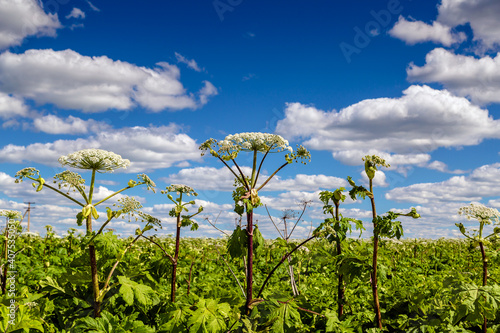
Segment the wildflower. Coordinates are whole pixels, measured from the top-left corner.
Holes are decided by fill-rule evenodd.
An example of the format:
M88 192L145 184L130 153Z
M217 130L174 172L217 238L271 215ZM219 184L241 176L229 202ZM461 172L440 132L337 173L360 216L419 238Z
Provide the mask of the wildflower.
M500 216L500 212L496 209L487 207L481 204L474 204L472 203L468 206L464 206L459 209L458 214L465 216L469 220L472 218L477 219L480 223L490 225L494 219L497 223Z
M74 168L80 169L93 170L101 172L112 172L116 169L122 168L126 168L130 165L130 161L127 159L123 159L121 156L111 152L99 149L84 149L65 156L60 156L59 161L63 166L67 165Z
M28 167L19 171L15 174L15 178L17 178L15 181L15 183L20 183L22 182L24 178L28 178L35 175L39 175L39 171L36 168L32 167Z
M216 139L210 139L204 142L199 148L203 151L210 150L211 154L217 157L234 159L240 151L256 151L266 153L270 151L277 152L281 152L287 150L291 153L293 150L289 145L288 141L279 135L266 133L254 132L250 132L246 133L241 133L227 136L224 140L218 142ZM217 152L213 149L218 148Z
M59 190L63 187L68 187L68 191L74 188L82 189L82 185L86 182L85 181L79 174L68 170L67 170L55 175L54 178L57 179L53 182L56 183L59 179Z
M19 211L11 210L0 210L0 216L5 216L10 222L10 220L14 220L18 221L22 219L22 215Z
M179 196L182 192L182 194L186 194L188 196L192 195L197 197L198 193L196 193L192 187L186 185L180 184L172 184L169 186L165 188L167 189L160 192L164 194L171 192L176 192Z

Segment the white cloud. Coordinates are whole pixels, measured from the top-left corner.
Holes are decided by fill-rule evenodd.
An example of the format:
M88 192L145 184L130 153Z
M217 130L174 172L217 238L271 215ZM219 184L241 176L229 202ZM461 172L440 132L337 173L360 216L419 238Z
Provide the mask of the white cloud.
M290 140L300 138L305 140L304 145L311 149L332 151L334 157L346 161L352 161L355 155L359 156L359 164L365 151L359 148L363 147L379 154L396 154L389 163L402 165L412 163L420 165L430 160L427 153L441 147L458 147L478 144L485 138L500 138L500 121L493 119L487 111L472 104L465 98L455 96L445 90L436 90L426 86L409 86L400 98L381 98L364 100L339 111L323 111L316 108L298 103L288 103L285 112L285 118L278 122L276 132Z
M436 160L428 164L426 167L430 169L436 170L442 172L448 173L459 174L465 173L465 171L461 170L449 170L448 166L443 162L439 161Z
M64 109L79 109L85 112L98 112L110 109L129 109L135 106L140 106L155 112L163 110L196 109L207 103L209 97L216 94L217 90L210 82L206 81L198 94L198 98L192 94L188 94L180 81L180 71L176 66L160 61L155 68L140 67L126 62L115 61L105 56L95 57L84 56L72 50L56 51L48 49L46 50L29 50L22 54L15 54L7 52L0 55L0 75L2 79L0 90L26 98L31 99L40 104L50 103Z
M178 62L179 63L183 63L187 65L190 68L198 72L201 72L203 69L199 67L195 60L193 59L190 60L186 58L180 54L176 52L175 53L176 58Z
M386 199L401 202L411 202L417 204L429 204L438 205L449 202L464 202L479 201L489 197L500 196L500 163L485 165L480 167L472 171L469 175L455 176L445 181L434 183L421 183L415 184L405 187L396 188L391 190L385 195Z
M96 121L92 119L86 120L77 117L69 116L65 119L60 118L55 115L45 115L34 119L33 124L36 129L43 132L51 134L86 134L92 132L97 132L110 130L111 126L103 122Z
M4 49L12 46L21 45L23 39L29 36L55 36L57 28L61 28L61 25L56 14L49 14L45 13L39 1L35 0L0 0L0 49Z
M439 15L437 21L452 27L463 25L469 23L472 29L474 36L474 40L478 41L485 48L492 48L500 44L500 24L498 24L498 16L500 12L500 2L496 0L442 0L441 4L438 8Z
M432 23L432 25L419 21L407 21L404 17L400 16L398 21L389 32L391 36L402 40L411 45L418 43L429 41L442 44L446 46L450 46L455 43L464 41L466 37L464 33L452 33L451 28L436 21Z
M420 68L411 62L407 70L408 80L415 82L437 82L443 84L444 87L458 95L468 97L476 104L500 103L500 53L494 59L488 56L478 59L472 56L457 55L450 51L440 48L433 50L426 55L426 64Z
M12 118L17 116L21 116L23 117L27 116L29 110L22 100L16 97L0 92L0 119L7 119Z
M85 14L81 9L74 7L71 12L66 17L66 19L73 18L79 19L83 19L85 18Z
M30 161L51 166L59 166L58 161L59 157L75 151L92 147L112 151L130 160L132 165L125 171L130 172L139 172L156 169L167 168L176 163L186 160L200 160L200 155L197 143L187 135L179 132L179 128L175 125L154 127L130 127L105 131L94 134L85 139L81 138L73 140L59 140L49 143L35 143L25 146L19 146L10 144L0 149L0 162L19 163Z

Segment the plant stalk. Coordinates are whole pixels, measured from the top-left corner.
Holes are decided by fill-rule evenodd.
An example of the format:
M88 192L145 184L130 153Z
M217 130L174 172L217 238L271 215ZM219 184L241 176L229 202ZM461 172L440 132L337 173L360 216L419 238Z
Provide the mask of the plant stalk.
M247 237L248 235L247 242L247 259L246 294L245 312L248 316L250 313L250 306L252 302L253 298L253 210L249 212L247 206Z
M372 290L374 305L374 309L376 317L376 323L378 328L382 330L382 324L380 307L378 291L377 268L378 246L379 241L379 237L377 229L376 220L377 215L376 210L375 201L373 193L373 183L371 178L369 182L370 187L370 191L372 194L370 197L372 209L374 232L373 254L372 263L373 269L371 274Z
M181 218L180 213L179 212L177 216L176 240L176 244L175 248L173 264L172 268L171 285L171 301L175 303L176 287L176 280L177 270L180 241Z

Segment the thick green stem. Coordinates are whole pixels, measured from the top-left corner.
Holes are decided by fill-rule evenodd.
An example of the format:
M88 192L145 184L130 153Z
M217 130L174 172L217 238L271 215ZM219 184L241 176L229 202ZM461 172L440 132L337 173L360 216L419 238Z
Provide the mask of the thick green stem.
M253 298L253 210L249 211L247 207L247 242L247 271L246 282L247 280L246 289L246 295L245 312L248 316L251 310L250 306L251 306Z
M377 229L376 220L377 215L376 210L374 197L373 190L373 183L371 178L369 182L371 195L370 198L371 202L372 210L374 233L373 253L372 264L373 268L371 276L372 292L373 295L374 309L376 317L376 323L378 328L382 330L382 324L380 307L379 300L378 290L377 273L377 265L378 249L379 237Z
M101 302L99 300L99 296L100 294L97 267L97 264L95 248L93 242L88 245L90 262L92 285L94 302L93 307L94 313L94 317L100 317L100 310L101 312L100 306ZM86 224L87 230L87 234L90 234L92 231L92 216L91 214L87 217Z
M180 213L179 212L177 216L176 240L173 265L172 269L171 282L171 301L175 303L176 285L176 280L177 270L180 241L181 218Z
M257 150L254 150L253 161L252 170L251 181L251 185L250 183L251 188L255 188L256 183L255 178L256 171L257 157Z
M345 293L343 279L343 274L338 274L338 317L340 318L343 314L343 309L345 301L344 299L345 297ZM338 224L340 220L339 217L339 202L335 202L335 219ZM339 237L337 237L337 256L340 256L342 252L341 247L341 241Z
M483 268L483 282L482 280L483 286L485 286L487 285L487 262L486 255L483 242L481 240L479 243L482 256ZM487 320L485 315L482 327L483 331L483 333L486 333L487 331Z
M91 183L90 184L89 195L87 204L92 204L93 194L94 189L95 179L96 170L94 168L92 171Z

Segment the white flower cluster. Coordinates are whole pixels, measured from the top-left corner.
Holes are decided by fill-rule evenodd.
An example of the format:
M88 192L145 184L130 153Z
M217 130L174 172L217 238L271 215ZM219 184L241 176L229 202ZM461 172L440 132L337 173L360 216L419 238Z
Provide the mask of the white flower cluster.
M67 170L64 171L55 175L54 178L55 178L54 183L60 182L58 185L59 189L64 188L62 187L67 187L69 192L72 188L84 188L84 186L82 186L85 182L85 180L77 173Z
M84 149L65 156L60 156L59 161L63 166L67 165L74 168L81 169L94 170L102 172L112 172L116 169L122 168L126 168L130 165L130 161L127 159L123 159L121 156L111 152L99 149Z
M266 152L269 150L273 150L276 152L280 152L286 150L293 153L293 149L289 145L288 141L279 135L266 133L254 132L248 132L246 133L241 133L232 135L228 135L225 139L219 142L220 150L228 152L231 151L237 151L241 150L254 151Z
M497 209L487 207L481 204L474 204L472 203L468 206L464 206L459 209L458 214L466 217L469 221L471 218L476 219L481 223L487 224L491 224L492 220L495 220L498 224L500 213Z
M125 214L135 211L143 207L141 203L134 198L134 197L125 196L117 200L121 203L119 205L115 204L113 205L121 207L120 211Z
M8 220L16 220L18 221L22 219L22 215L19 211L11 210L0 210L0 216L4 216L8 218Z
M24 177L25 178L40 174L39 173L39 172L36 168L32 167L28 167L19 171L15 174L15 178L17 178L15 181L15 183L21 183Z
M196 196L198 195L194 190L192 187L186 185L180 184L172 184L169 186L165 188L167 189L160 192L163 194L171 192L176 192L177 195L180 195L182 193L187 195L188 196L192 195Z
M36 232L29 232L27 231L22 233L22 236L25 236L29 238L37 238L41 236Z

